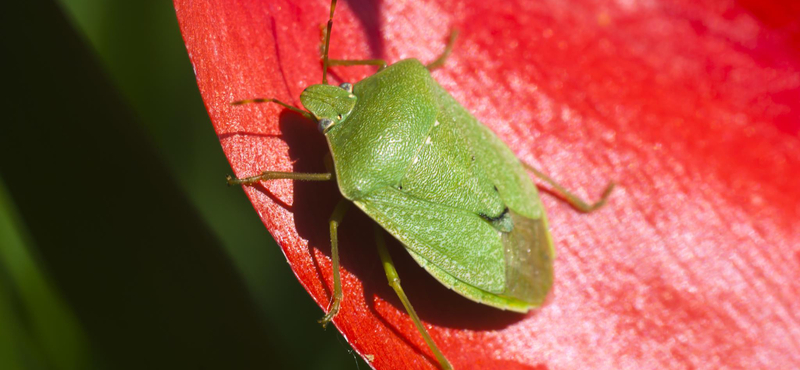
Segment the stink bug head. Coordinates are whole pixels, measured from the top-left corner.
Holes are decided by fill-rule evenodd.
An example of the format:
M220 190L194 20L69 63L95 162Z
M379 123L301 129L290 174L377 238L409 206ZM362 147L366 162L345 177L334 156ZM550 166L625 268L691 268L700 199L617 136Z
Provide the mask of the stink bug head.
M346 120L354 108L357 100L356 96L345 86L340 87L326 84L319 84L310 86L303 91L300 97L301 102L304 106L319 123L320 130L324 133L333 126Z

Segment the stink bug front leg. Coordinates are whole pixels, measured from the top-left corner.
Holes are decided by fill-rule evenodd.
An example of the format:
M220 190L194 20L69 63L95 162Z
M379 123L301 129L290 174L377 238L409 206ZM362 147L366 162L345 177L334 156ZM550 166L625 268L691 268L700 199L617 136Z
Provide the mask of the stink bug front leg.
M335 66L349 66L368 65L372 65L379 66L379 71L385 69L387 66L387 62L382 59L364 59L362 60L328 60L328 67Z
M444 51L432 62L426 65L426 68L430 71L439 68L443 66L446 60L452 52L455 41L458 35L458 30L452 30L450 34L449 39Z
M372 65L379 66L378 71L385 69L389 64L383 59L367 59L351 60L327 59L326 67L337 66L349 66ZM442 67L452 51L456 39L458 35L458 30L453 30L449 36L449 40L443 52L432 62L426 65L426 68L430 71ZM325 33L323 33L322 47L323 51L326 47L327 38Z
M230 176L226 178L229 186L236 185L251 186L261 181L280 179L288 179L306 181L326 181L331 180L332 176L331 168L326 165L331 172L325 173L301 173L273 171L264 171L259 175L243 178L237 178ZM312 115L308 112L273 98L257 98L255 99L249 99L232 102L231 105L240 105L256 103L264 103L271 102L276 103L304 116L310 120L315 121Z
M261 181L277 179L288 179L306 181L329 181L332 177L332 173L301 173L272 171L264 171L259 175L243 178L235 178L231 176L227 176L226 180L227 180L229 186L238 185L251 186Z
M332 173L303 173L272 171L264 171L259 175L243 178L236 178L229 175L226 179L229 186L236 185L251 186L261 181L280 179L288 179L306 181L327 181L332 179ZM298 113L311 120L314 120L311 114L305 111L273 98L259 98L236 101L230 105L241 105L255 103L262 103L271 102L279 104L293 111Z
M232 102L231 105L242 105L256 103L264 103L271 102L276 103L285 107L297 113L298 113L311 120L315 120L314 119L311 114L301 109L273 98L258 98L254 99L249 99Z

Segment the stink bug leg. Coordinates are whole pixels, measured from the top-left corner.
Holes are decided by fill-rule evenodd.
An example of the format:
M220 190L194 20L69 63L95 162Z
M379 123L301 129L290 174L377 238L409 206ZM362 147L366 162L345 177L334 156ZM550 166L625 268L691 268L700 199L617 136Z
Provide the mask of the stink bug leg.
M450 34L448 42L443 53L432 62L426 65L426 68L430 71L442 67L447 59L451 53L456 39L458 35L458 30L452 30Z
M277 179L288 179L306 181L326 181L331 180L332 176L331 173L301 173L272 171L265 171L259 175L243 178L235 178L231 176L227 176L227 181L229 186L238 185L252 186L261 181Z
M349 66L372 65L379 66L378 72L384 69L387 67L387 62L382 59L373 59L347 60L329 59L327 63L327 67L336 66ZM426 65L426 68L430 71L442 67L452 51L456 39L458 35L458 30L453 30L449 36L449 40L443 52L432 62Z
M426 343L433 352L442 369L452 369L452 366L438 348L433 340L430 336L416 313L402 288L399 276L396 270L392 259L387 249L383 235L383 230L376 224L374 228L377 247L386 276L389 283L402 303Z
M341 199L335 208L333 213L330 218L329 223L331 243L331 254L334 288L328 313L323 318L317 321L324 327L338 314L340 307L343 295L339 270L338 239L338 227L346 212L349 206L349 202L345 199Z
M254 99L249 99L232 102L231 105L242 105L256 103L264 103L271 102L276 103L285 107L293 111L302 115L308 119L313 119L313 117L307 112L303 110L273 98L258 98Z
M229 186L237 185L250 186L255 185L257 182L278 179L288 179L306 181L327 181L332 179L332 173L301 173L273 171L264 171L259 175L243 178L236 178L231 176L227 176L227 182ZM310 113L273 98L257 98L253 99L242 100L231 103L231 105L241 105L257 103L264 103L271 102L279 104L295 112L300 114L309 119L313 119Z
M382 59L365 59L361 60L328 60L328 67L335 66L351 66L368 65L372 65L379 66L379 71L387 67L387 62Z
M616 184L612 181L608 183L599 200L594 203L590 204L569 191L564 187L547 175L529 164L522 162L523 166L532 172L539 178L544 181L555 189L557 193L564 197L564 200L577 210L584 213L589 213L602 207L607 201Z

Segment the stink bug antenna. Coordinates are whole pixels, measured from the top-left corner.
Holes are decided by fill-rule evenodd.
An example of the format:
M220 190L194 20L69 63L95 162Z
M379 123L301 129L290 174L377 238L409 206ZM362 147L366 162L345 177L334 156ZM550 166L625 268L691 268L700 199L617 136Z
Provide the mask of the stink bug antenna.
M328 19L325 37L325 43L323 59L323 73L322 84L327 84L327 74L329 61L328 55L329 51L330 37L333 23L333 19L335 7L337 0L332 0L330 10L329 21Z

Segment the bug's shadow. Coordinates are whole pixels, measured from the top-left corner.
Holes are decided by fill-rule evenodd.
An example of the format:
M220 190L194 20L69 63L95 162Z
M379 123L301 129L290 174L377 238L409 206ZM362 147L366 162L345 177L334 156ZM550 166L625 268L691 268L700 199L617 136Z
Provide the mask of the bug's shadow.
M403 288L423 321L439 326L477 330L497 330L522 320L527 315L501 310L476 303L448 289L420 267L391 235L385 233L385 238L401 278ZM374 236L374 222L354 206L351 205L339 229L339 253L342 267L362 280L364 288L364 299L377 317L382 316L374 307L375 297L388 302L403 311L402 304L388 284L376 248ZM317 248L330 257L330 237L328 227L329 218L337 202L342 198L334 182L316 182L294 181L294 203L292 209L298 234L309 241L310 248ZM327 152L327 144L324 138L316 129L316 125L293 113L283 112L280 118L282 137L289 147L289 154L294 164L294 172L326 172L323 160ZM317 274L321 280L328 281L330 277L324 276L317 264Z
M372 57L379 58L383 56L385 45L380 31L381 25L379 11L383 4L383 0L347 0L348 4L358 19L365 32Z

